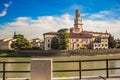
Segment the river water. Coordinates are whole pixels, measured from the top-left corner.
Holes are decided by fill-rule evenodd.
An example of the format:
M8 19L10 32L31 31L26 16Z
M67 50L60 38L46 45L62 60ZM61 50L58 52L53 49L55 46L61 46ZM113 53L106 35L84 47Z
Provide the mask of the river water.
M62 61L67 60L87 60L102 59L107 59L105 58L111 59L116 58L120 58L120 55L100 55L102 56L98 55L100 56L96 55L98 56L75 56L59 57L34 57L37 58L51 58L55 61L64 60ZM66 70L66 69L68 70L79 69L78 64L79 63L63 63L61 64L53 64L53 70ZM6 70L9 71L13 71L17 70L22 71L30 70L30 64L6 64ZM105 62L101 61L102 62L93 62L87 63L89 62L82 63L82 69L86 69L101 68L105 68ZM21 62L19 61L27 62L31 62L29 61L33 58L23 58L19 57L21 58L0 58L0 62L4 61L9 62ZM53 73L53 76L56 77L72 77L79 76L79 73L77 72L70 72L68 73L63 72L59 73ZM30 77L30 73L6 73L6 77L13 78L18 78L16 77L25 78L23 77L28 78ZM90 71L84 72L82 72L82 76L96 76L105 75L106 73L106 71L102 70L104 71L96 71L88 72ZM116 61L111 61L109 62L109 66L110 68L115 67L120 67L120 61L118 60ZM120 74L120 70L110 70L109 73L111 75L117 75L115 74L119 75ZM3 67L2 69L2 64L0 64L0 71L2 71ZM2 77L2 73L0 73L0 77Z

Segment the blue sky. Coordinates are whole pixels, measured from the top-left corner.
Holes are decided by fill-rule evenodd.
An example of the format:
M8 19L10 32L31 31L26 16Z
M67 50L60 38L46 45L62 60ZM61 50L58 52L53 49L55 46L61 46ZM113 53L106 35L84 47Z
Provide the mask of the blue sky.
M117 25L120 25L120 1L118 0L0 0L0 38L10 37L12 36L14 31L23 34L30 39L36 37L41 38L44 32L55 31L61 28L67 27L68 28L73 27L74 14L76 9L79 9L81 13L81 17L83 20L84 26L84 30L97 31L101 32L105 32L107 30L111 33L117 38L118 37L120 37L118 34L120 34L120 27Z

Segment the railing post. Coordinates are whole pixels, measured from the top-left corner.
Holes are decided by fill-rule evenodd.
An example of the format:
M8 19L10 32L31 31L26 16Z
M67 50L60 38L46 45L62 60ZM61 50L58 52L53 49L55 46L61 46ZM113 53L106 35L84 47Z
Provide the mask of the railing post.
M81 60L79 60L79 79L81 80L81 70L82 72L81 67Z
M109 66L108 62L108 59L106 59L106 78L109 78L109 69L108 64Z
M5 80L5 61L3 61L3 80Z

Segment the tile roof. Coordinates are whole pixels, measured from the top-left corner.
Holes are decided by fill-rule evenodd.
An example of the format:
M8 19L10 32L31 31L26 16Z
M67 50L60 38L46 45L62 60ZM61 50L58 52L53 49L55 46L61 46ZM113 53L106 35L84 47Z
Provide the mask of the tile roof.
M98 32L88 31L84 31L80 33L68 33L70 38L93 38L94 37L93 34L109 34L107 33ZM57 32L47 32L49 33L44 33L44 35L57 35L59 33ZM102 37L105 38L107 37Z
M48 32L46 33L42 34L44 35L57 35L59 33L57 32Z

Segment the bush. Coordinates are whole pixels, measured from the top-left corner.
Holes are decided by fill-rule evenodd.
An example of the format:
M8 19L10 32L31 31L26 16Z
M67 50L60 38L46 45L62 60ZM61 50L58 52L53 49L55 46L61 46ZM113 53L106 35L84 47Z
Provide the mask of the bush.
M15 53L0 53L0 57L29 57L29 56L24 54L20 54L13 52Z
M42 48L38 47L34 47L30 48L22 48L19 50L42 50Z
M80 49L87 49L87 47L83 46L81 46Z

